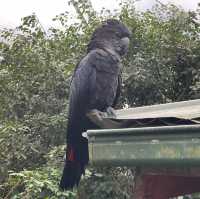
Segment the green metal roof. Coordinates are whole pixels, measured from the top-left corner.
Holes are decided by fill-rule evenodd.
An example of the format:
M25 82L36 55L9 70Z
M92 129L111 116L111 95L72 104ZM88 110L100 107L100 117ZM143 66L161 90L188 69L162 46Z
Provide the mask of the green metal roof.
M163 165L168 166L200 166L200 126L199 122L200 116L200 100L193 100L189 101L142 107L123 110L117 110L117 119L107 118L103 119L103 125L107 125L110 129L88 130L87 135L89 142L90 162L95 165L135 166L159 166ZM136 127L134 128L125 128L128 127Z
M184 125L182 126L158 127L132 128L122 129L92 130L88 131L89 143L90 158L90 162L94 165L103 165L126 166L159 166L163 165L168 166L200 166L200 125Z
M185 101L172 103L163 104L134 108L124 109L116 111L117 115L117 119L133 119L152 118L160 118L173 117L185 119L191 119L200 118L200 99L196 100Z
M200 100L198 99L199 100L194 100L186 101L171 103L156 105L140 107L117 110L116 111L116 118L105 117L100 121L98 121L98 119L93 118L93 122L97 122L95 123L102 128L109 128L113 129L118 128L137 127L158 126L188 124L194 124L199 123L200 125Z

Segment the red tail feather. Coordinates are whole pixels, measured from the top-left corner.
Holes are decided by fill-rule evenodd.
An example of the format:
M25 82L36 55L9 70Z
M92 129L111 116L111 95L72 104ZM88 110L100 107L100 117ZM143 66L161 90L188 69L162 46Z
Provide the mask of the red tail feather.
M67 160L71 161L75 161L75 158L74 151L70 146L69 148L67 158Z

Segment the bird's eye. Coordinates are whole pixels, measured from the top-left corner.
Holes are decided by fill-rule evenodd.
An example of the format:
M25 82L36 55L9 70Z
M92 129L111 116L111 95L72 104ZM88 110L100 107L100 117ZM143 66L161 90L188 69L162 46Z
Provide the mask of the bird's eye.
M120 32L115 32L116 36L120 38L121 38L121 36Z
M130 39L127 37L123 37L121 40L121 44L124 46L128 46L130 42Z

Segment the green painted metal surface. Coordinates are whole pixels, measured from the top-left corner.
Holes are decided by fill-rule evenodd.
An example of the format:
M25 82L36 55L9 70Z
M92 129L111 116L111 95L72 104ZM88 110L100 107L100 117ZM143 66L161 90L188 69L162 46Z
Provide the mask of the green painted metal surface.
M87 131L87 135L89 142L90 162L94 165L132 166L162 166L160 165L169 166L200 166L200 125L184 125L174 126L154 127L136 128L114 129L95 130L91 130Z

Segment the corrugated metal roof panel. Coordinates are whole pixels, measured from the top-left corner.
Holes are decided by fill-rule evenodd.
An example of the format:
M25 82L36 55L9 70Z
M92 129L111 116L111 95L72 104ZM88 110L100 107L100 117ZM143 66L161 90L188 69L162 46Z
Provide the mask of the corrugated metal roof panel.
M172 117L184 119L193 119L200 118L200 99L196 99L198 100L192 100L179 102L163 104L148 106L134 108L124 109L118 110L116 111L117 119L123 120L124 119L135 119L154 118L168 118Z
M100 127L105 129L125 128L135 127L160 126L184 125L200 124L200 99L196 100L185 101L172 103L163 104L148 106L133 108L126 109L116 110L116 118L108 117L104 117L100 119L95 115L90 114L90 119Z

